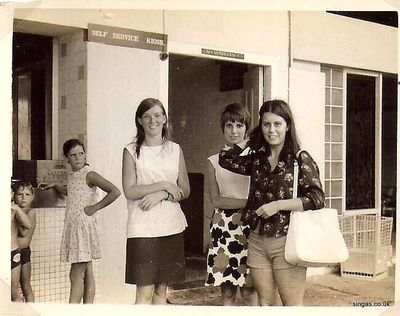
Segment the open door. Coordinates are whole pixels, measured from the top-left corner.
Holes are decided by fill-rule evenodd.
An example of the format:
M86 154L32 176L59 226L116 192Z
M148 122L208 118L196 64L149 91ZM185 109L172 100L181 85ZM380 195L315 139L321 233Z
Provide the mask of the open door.
M347 73L346 82L346 150L346 204L345 208L348 213L352 212L373 213L380 213L381 207L381 129L381 99L380 92L381 78L374 76Z
M252 121L251 124L251 129L258 125L258 113L259 109L263 102L263 67L255 65L248 65L248 69L246 73L244 73L243 80L243 88L245 104L251 114Z

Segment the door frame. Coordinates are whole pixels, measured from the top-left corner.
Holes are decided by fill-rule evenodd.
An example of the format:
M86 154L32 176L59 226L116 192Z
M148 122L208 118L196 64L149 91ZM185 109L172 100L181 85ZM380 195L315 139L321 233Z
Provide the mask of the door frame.
M259 70L259 76L261 84L259 86L259 99L257 113L263 102L272 98L273 97L279 97L284 90L288 95L288 89L283 90L279 83L286 82L286 80L280 78L278 68L280 59L275 56L263 55L245 52L240 52L243 56L244 59L203 54L201 49L206 49L227 52L237 52L237 50L229 47L217 48L206 46L195 45L178 42L172 42L168 41L168 53L171 54L211 60L217 60L235 63L240 63L258 66ZM159 97L166 106L166 111L168 111L169 104L168 100L169 86L169 64L168 60L163 60L160 65L160 78ZM208 225L208 224L202 227L203 234L203 238ZM206 246L203 239L203 252Z
M227 47L219 48L189 44L180 42L168 41L168 53L187 56L211 59L214 60L221 60L238 63L242 63L258 65L263 67L263 96L262 101L263 101L280 96L280 78L278 69L279 57L270 55L264 55L246 52L240 52L244 55L243 59L233 58L211 55L202 54L202 49L206 48L207 49L228 52L235 52L237 49ZM160 99L163 100L168 108L168 76L169 72L168 65L168 61L163 61L160 66L160 75L161 81L159 93Z
M368 209L348 210L346 208L346 168L347 162L346 160L347 144L346 140L343 141L343 160L342 173L344 175L342 186L343 198L342 203L343 215L350 215L373 214L381 214L381 192L382 174L381 170L382 164L382 149L381 151L382 138L382 74L376 72L361 70L347 68L343 68L343 104L345 107L344 115L343 134L345 139L347 132L347 75L358 75L371 77L375 77L375 208Z

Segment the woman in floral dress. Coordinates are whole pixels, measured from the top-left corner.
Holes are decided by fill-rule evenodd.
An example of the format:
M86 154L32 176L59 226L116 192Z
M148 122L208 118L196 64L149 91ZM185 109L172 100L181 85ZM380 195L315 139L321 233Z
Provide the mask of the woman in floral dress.
M207 259L207 276L206 285L221 286L222 305L232 305L236 302L237 288L240 287L242 297L248 305L258 305L257 295L253 287L247 266L247 237L250 227L242 225L240 209L246 204L249 187L249 177L236 174L220 167L218 163L218 154L208 157L208 164L207 181L212 204L215 208L210 226L211 235ZM250 115L247 109L236 103L226 105L221 115L220 124L228 148L243 140L250 123Z

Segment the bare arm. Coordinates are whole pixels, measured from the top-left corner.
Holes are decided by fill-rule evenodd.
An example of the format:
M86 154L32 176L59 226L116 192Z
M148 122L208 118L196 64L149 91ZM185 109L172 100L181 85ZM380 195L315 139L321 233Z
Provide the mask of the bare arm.
M257 215L267 218L272 216L277 213L281 210L292 211L296 212L297 211L302 211L304 210L302 201L299 197L294 199L288 199L272 201L272 202L265 204L262 205L255 211Z
M41 184L38 186L42 189L40 190L47 190L52 189L64 195L67 195L67 186L63 184L55 184L49 185L45 184Z
M248 200L244 199L240 199L230 198L220 196L219 187L215 177L215 168L209 160L207 164L206 180L208 184L208 191L211 201L213 207L217 208L228 209L232 209L243 208Z
M123 154L122 179L123 191L126 198L132 200L137 200L142 198L149 194L153 193L158 192L162 193L165 198L165 194L164 190L169 192L169 187L167 182L163 181L152 184L146 185L138 185L136 178L136 166L134 160L132 156L125 148Z
M175 201L179 201L188 197L190 193L190 186L184 158L182 150L180 148L180 155L179 160L177 186L168 182L162 182L163 184L165 183L168 187L169 183L172 187L172 192L170 189L166 189L159 191L153 192L146 195L141 199L138 205L143 211L147 211L157 204L164 200Z
M85 207L85 213L90 216L115 201L121 194L119 189L112 183L106 179L96 172L91 171L86 175L86 180L87 184L91 187L96 186L108 193L103 199L96 203L90 206Z
M175 197L176 202L177 201L188 198L190 194L190 185L187 171L186 166L185 160L182 149L180 149L179 166L178 181L177 179L178 185L182 193L180 198L176 199Z
M11 203L11 207L14 211L16 220L20 226L22 226L20 233L24 236L27 232L32 226L32 224L29 218L25 212L17 205L13 203Z
M324 199L325 197L319 177L319 172L318 167L307 151L301 151L299 159L299 181L299 197L294 199L290 199L278 200L261 206L255 211L258 215L267 218L281 210L296 211L301 211L313 209L319 209L324 207Z
M31 210L27 212L27 215L31 223L31 227L28 229L23 230L19 229L18 244L20 249L30 246L33 235L35 230L36 224L36 211L35 211L31 209Z
M57 191L64 195L67 195L67 185L61 184L56 184L52 186L54 187L53 188Z

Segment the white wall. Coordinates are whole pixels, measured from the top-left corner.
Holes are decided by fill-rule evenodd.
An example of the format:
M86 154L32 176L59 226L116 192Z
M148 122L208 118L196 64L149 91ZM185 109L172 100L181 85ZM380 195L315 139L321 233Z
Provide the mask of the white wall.
M87 114L87 125L88 161L95 170L114 183L122 192L121 173L123 148L132 141L135 134L134 117L136 109L141 100L147 97L159 97L159 88L167 82L160 82L160 60L157 52L92 43L88 43ZM127 303L134 303L134 286L124 285L125 265L125 248L127 215L126 200L123 194L120 198L101 212L102 216L102 240L103 258L100 264L99 271L101 278L101 288L108 290L100 292L100 297L96 297L98 302Z
M4 8L0 10L0 92L0 121L1 127L0 142L2 150L2 156L0 166L0 174L2 175L0 181L0 202L7 201L7 209L10 197L10 181L12 169L12 143L11 139L12 135L12 92L11 88L12 82L12 39L13 17L13 9ZM0 248L0 258L6 258L7 256L2 257L1 254L8 254L10 250L10 239L11 235L10 228L10 213L4 211L0 213L2 237L2 242ZM0 260L0 282L5 281L9 286L10 282L10 265L8 260Z
M320 65L312 63L294 62L289 74L290 80L289 101L294 118L299 139L301 143L301 148L309 152L318 165L320 172L320 177L323 185L324 184L325 166L325 153L324 149L325 131L324 127L325 115L324 101L325 93L324 89L325 85L325 74L320 72ZM307 268L307 276L326 274L333 269L324 267L322 268Z
M294 63L290 71L290 82L289 101L293 114L299 139L301 143L301 148L307 150L318 164L320 171L321 180L323 183L324 177L324 166L325 156L324 151L325 129L324 130L325 114L324 101L325 93L324 89L325 85L325 80L324 73L320 73L320 64L304 63Z
M267 56L276 59L275 69L273 71L274 78L280 78L273 81L274 89L274 97L287 98L288 70L288 44L289 23L287 11L198 11L194 10L182 11L165 10L163 22L163 12L159 10L101 10L83 9L79 10L69 9L16 9L15 18L45 23L56 24L86 29L89 22L99 24L167 34L169 45L168 50L172 49L173 53L191 54L185 48L189 45L195 45L199 51L201 47L241 53L246 55L245 59L251 55ZM182 44L178 51L174 48Z
M291 36L292 58L330 64L339 65L363 69L374 70L392 73L397 73L397 35L398 29L378 24L327 13L308 11L310 12L293 11L291 15Z
M288 15L286 11L201 11L194 10L184 11L165 11L165 25L163 29L163 12L159 10L103 10L83 9L79 10L69 9L15 9L15 18L46 23L58 24L80 28L87 28L87 23L92 23L141 30L149 32L166 33L171 41L217 47L238 49L242 51L282 56L287 56L288 35Z

